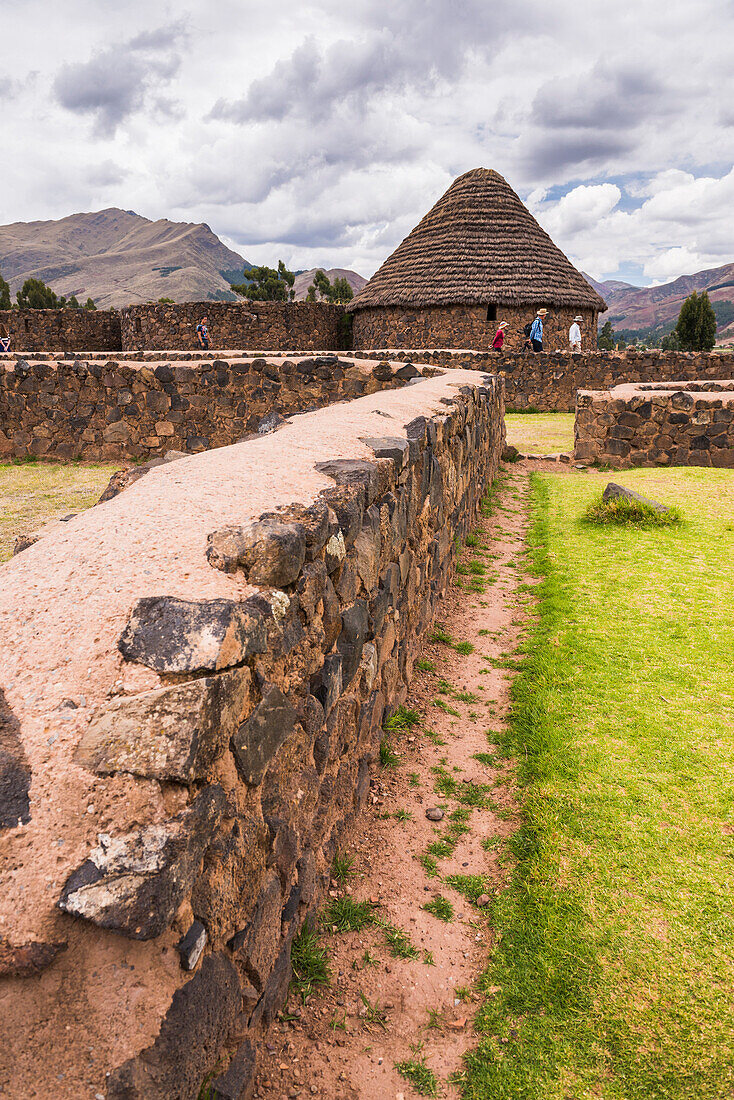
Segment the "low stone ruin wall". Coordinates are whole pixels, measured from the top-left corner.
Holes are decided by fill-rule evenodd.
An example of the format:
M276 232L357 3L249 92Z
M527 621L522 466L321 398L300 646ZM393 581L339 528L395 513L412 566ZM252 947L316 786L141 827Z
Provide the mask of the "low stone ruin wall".
M297 359L210 359L192 365L158 360L145 363L113 360L69 361L0 361L0 456L96 460L147 459L172 449L190 453L238 442L246 433L274 427L285 415L397 386L419 373L417 369L401 364L373 363L328 356Z
M55 352L170 350L197 350L196 324L207 314L211 348L244 349L251 351L324 351L350 348L349 325L345 327L343 306L324 303L292 302L199 302L172 304L144 304L117 311L90 311L82 309L20 310L0 311L0 322L11 337L11 351L20 353Z
M81 309L38 309L0 311L0 324L11 337L11 350L29 353L49 350L59 352L100 351L113 351L122 349L120 314L113 311L97 311Z
M196 1100L205 1075L232 1058L229 1071L244 1096L258 1037L283 1004L291 975L290 950L294 934L323 898L334 853L340 850L367 796L384 721L406 697L414 659L453 568L453 544L473 525L482 493L495 474L504 439L502 383L493 377L459 371L303 415L277 433L159 466L109 502L80 514L0 568L0 1045L0 1093L15 1100L36 1095L62 1100L99 1095L118 1100Z
M596 392L580 391L577 397L575 428L575 459L621 468L636 466L681 465L734 468L734 381L720 380L711 382L682 382L618 386L608 391Z
M623 354L596 351L587 353L504 353L475 351L407 350L393 349L374 351L360 349L354 353L361 358L389 359L481 370L501 374L505 382L505 402L508 410L535 411L574 411L577 390L582 389L606 389L622 383L644 383L657 381L734 379L734 355L653 351L645 352L627 351Z
M348 347L340 327L340 319L345 315L344 307L325 303L295 302L255 302L245 300L234 303L219 302L136 305L121 311L122 350L136 351L140 350L197 349L196 326L205 314L208 318L211 348L243 348L255 350L331 350Z

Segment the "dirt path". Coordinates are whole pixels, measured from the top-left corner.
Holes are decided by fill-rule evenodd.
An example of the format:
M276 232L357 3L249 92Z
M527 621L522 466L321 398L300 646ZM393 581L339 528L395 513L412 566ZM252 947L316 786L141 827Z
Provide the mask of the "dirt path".
M495 757L492 734L507 715L508 674L494 663L515 649L524 614L521 553L527 529L528 476L523 465L508 470L491 514L477 523L478 546L463 548L462 568L474 560L487 572L458 574L436 618L453 642L470 642L475 650L465 655L443 641L425 645L407 707L421 715L419 723L387 736L400 762L382 768L372 784L369 806L357 824L356 836L345 854L352 859L352 873L332 881L332 903L345 897L373 903L374 918L360 931L335 932L326 915L322 941L328 950L331 979L302 1002L292 991L285 1018L271 1028L261 1054L255 1096L269 1098L321 1097L330 1100L389 1100L434 1094L433 1073L442 1096L459 1095L447 1078L461 1069L461 1055L474 1044L472 1021L479 1002L474 990L491 946L490 901L508 874L502 841L514 828L513 768ZM425 816L431 807L444 810L443 821L434 823ZM465 876L447 884L446 876Z

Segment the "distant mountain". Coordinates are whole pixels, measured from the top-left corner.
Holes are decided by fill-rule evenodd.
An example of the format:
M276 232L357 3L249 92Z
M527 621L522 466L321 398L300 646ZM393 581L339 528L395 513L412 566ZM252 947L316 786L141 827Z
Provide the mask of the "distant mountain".
M600 325L609 320L616 332L648 334L652 331L661 333L670 331L675 325L683 302L691 293L707 290L717 316L717 342L727 342L734 337L734 263L717 268L705 270L692 275L682 276L672 282L652 287L638 287L619 281L598 282L588 275L584 276L607 302L608 312L600 316Z
M367 280L357 273L348 269L323 269L316 268L302 272L296 275L294 286L296 300L304 300L316 274L317 270L323 270L331 282L336 278L346 278L356 296L366 284Z
M91 296L99 308L117 307L166 297L178 301L236 300L229 283L243 280L243 272L252 266L237 253L227 248L206 224L149 220L131 211L111 208L96 212L75 214L56 221L20 222L0 227L0 272L9 282L14 295L28 276L41 279L59 295L75 295L82 302Z

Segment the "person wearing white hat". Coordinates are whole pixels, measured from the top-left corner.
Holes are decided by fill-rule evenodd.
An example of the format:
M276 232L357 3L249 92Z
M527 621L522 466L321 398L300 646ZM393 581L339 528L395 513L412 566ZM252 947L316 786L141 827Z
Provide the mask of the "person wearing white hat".
M502 350L504 339L504 329L507 327L508 323L504 321L500 323L494 338L492 345L492 350Z
M569 331L569 340L571 352L581 352L581 332L579 324L583 322L583 318L577 315L574 319Z

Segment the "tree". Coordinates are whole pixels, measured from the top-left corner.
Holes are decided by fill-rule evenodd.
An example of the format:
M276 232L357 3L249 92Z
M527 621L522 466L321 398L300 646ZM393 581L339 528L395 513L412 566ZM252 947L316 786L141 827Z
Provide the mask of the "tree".
M674 329L673 331L663 336L661 340L661 349L664 351L677 351L681 350L681 344L677 333Z
M7 310L11 309L11 302L9 285L0 274L0 310Z
M83 308L87 310L91 310L96 311L97 308L94 300L89 296Z
M248 282L241 284L231 284L231 289L238 294L251 300L272 301L284 301L293 300L295 293L292 288L295 280L295 274L287 269L281 259L278 264L277 270L264 266L250 268Z
M346 277L336 277L332 284L323 270L319 269L315 273L313 281L307 292L307 301L317 301L316 295L319 294L321 300L326 300L333 303L347 303L353 299L353 291Z
M22 309L53 309L62 308L59 300L54 291L39 279L29 278L24 283L21 289L17 294L18 307Z
M713 348L716 338L716 316L706 291L699 296L695 291L682 304L675 331L683 351L704 351Z
M67 304L67 308L77 309L81 308L80 304L75 295L72 294L68 300Z
M611 321L606 321L598 337L598 348L602 350L607 350L612 351L615 347L615 337Z

